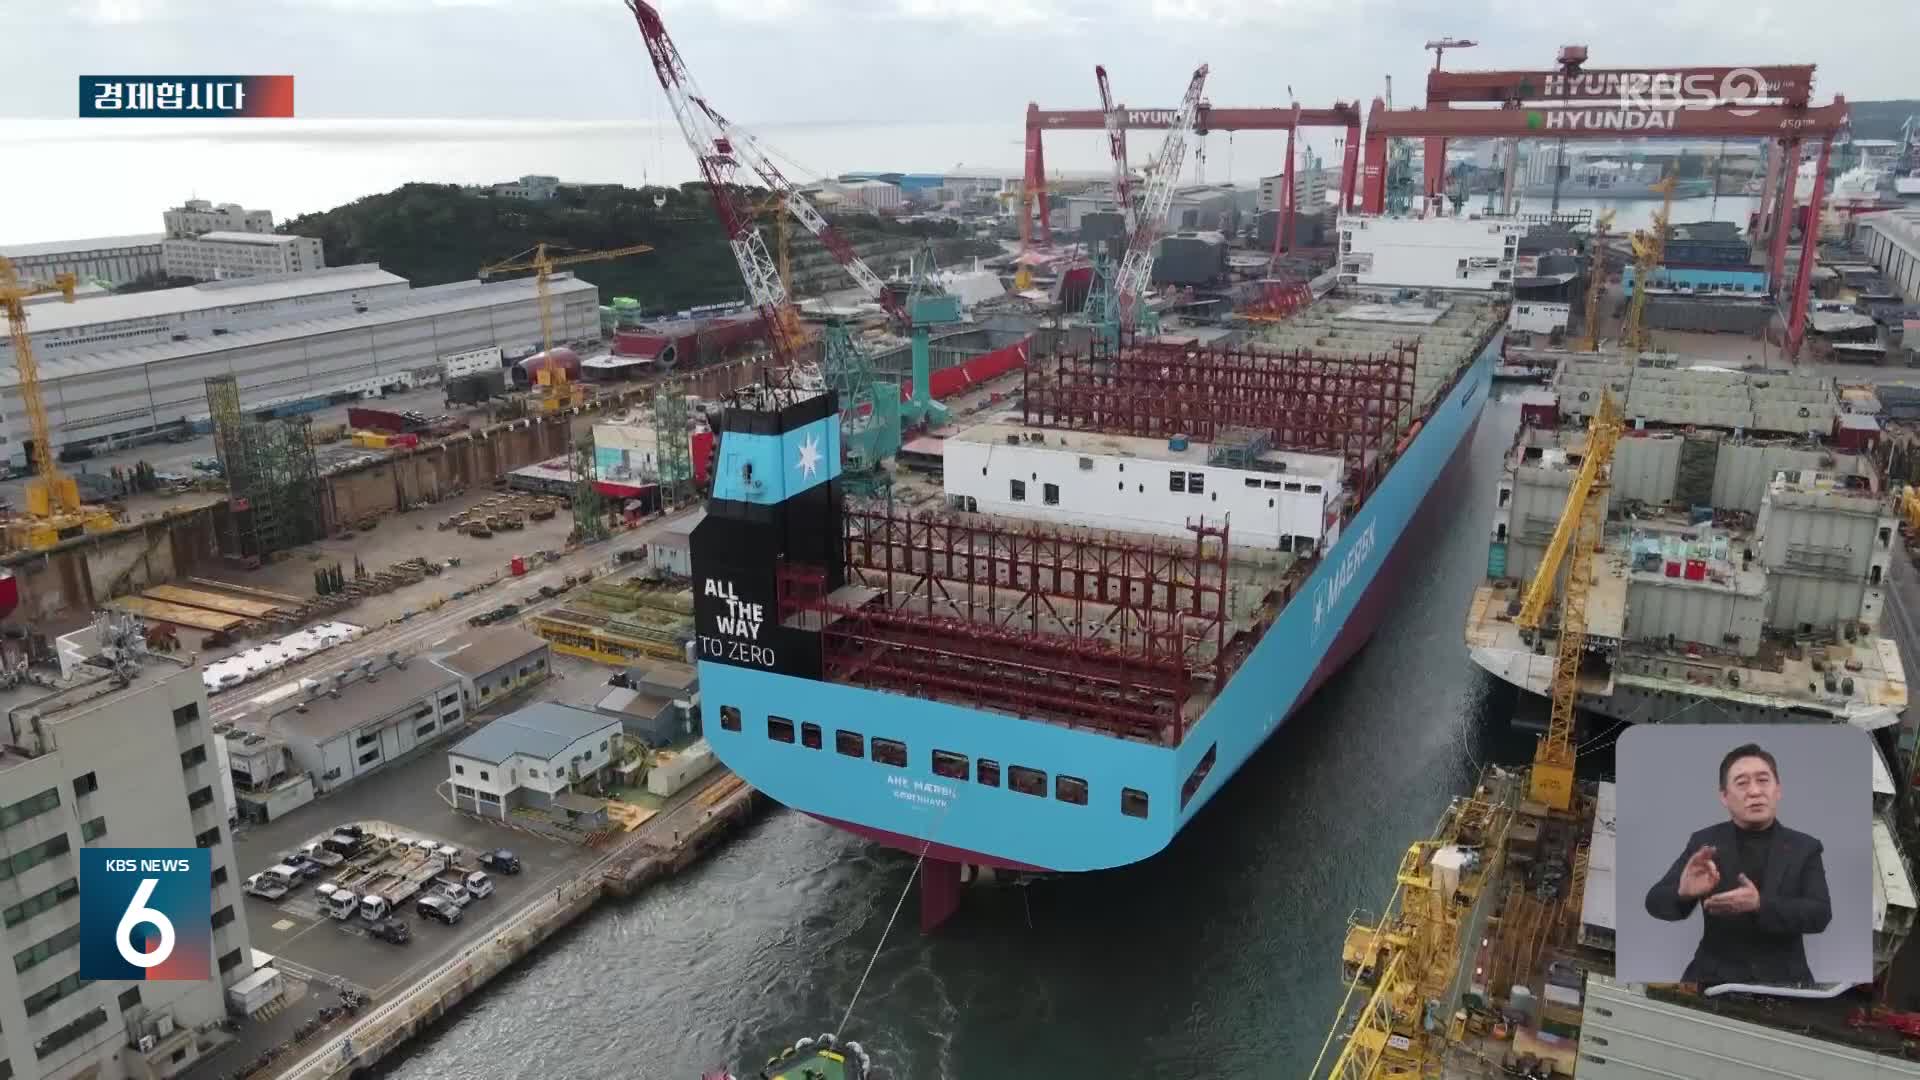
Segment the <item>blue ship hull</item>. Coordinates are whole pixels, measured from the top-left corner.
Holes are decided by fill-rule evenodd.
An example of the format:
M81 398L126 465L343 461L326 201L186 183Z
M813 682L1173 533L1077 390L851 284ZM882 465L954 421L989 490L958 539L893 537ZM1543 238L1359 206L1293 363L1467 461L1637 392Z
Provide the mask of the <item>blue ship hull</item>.
M868 837L948 862L1031 871L1074 872L1117 867L1160 852L1273 732L1364 644L1389 605L1400 579L1416 567L1420 517L1444 514L1487 397L1500 348L1497 336L1462 374L1312 575L1177 748L1164 747L948 703L707 661L698 664L706 734L721 761L772 799ZM930 762L934 749L1046 772L1045 794L1036 795L935 775ZM904 768L835 752L835 728L904 743L909 753ZM768 738L769 714L826 729L820 750ZM1063 773L1086 781L1085 805L1056 799L1051 778ZM1145 817L1122 812L1122 788L1146 793ZM724 706L741 710L740 731L725 730L712 720Z

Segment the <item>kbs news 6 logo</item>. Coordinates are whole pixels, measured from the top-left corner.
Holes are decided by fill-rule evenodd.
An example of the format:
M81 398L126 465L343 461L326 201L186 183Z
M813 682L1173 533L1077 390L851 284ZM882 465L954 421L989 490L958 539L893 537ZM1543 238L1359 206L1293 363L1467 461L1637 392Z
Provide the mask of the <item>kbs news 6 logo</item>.
M80 875L81 933L80 977L89 980L204 980L211 977L211 852L198 848L113 848L82 850Z

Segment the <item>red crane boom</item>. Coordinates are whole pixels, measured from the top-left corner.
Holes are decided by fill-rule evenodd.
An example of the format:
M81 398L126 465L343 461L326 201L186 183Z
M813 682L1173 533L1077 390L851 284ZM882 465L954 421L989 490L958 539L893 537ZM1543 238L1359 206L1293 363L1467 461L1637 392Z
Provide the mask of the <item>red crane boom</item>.
M706 99L685 64L657 12L646 0L625 0L636 17L656 73L685 138L699 166L753 302L765 322L777 355L784 364L791 364L790 343L777 331L787 296L776 265L754 225L754 209L739 180L743 165L781 198L789 211L814 235L848 273L899 322L907 321L904 307L819 212L784 175L751 136L734 128Z

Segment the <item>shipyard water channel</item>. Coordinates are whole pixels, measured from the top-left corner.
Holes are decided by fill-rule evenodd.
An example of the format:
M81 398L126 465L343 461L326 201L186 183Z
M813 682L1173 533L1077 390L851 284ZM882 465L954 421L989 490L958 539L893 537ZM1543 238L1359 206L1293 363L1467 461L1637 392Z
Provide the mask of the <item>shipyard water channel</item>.
M1349 913L1383 906L1399 857L1486 760L1523 761L1532 739L1506 726L1513 697L1470 664L1461 642L1462 617L1484 569L1495 478L1518 421L1518 406L1498 399L1486 408L1455 505L1421 557L1390 618L1368 648L1293 718L1159 858L1122 870L968 895L964 912L934 937L919 935L911 899L880 954L843 1034L864 1042L885 1074L900 1080L932 1078L1305 1075L1340 999L1339 948ZM837 1027L913 868L912 860L785 809L773 809L692 871L626 902L604 904L381 1067L394 1080L497 1080L533 1076L689 1080L723 1062L746 1074L791 1040Z

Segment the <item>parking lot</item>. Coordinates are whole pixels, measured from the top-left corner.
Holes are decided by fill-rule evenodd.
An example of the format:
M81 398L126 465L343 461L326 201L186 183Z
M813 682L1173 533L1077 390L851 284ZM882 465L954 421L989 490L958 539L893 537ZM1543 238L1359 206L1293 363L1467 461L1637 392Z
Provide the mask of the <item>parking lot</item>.
M285 854L330 835L335 825L386 823L369 829L459 847L463 869L470 869L479 852L506 846L518 854L523 870L515 876L488 872L496 888L491 896L470 902L458 924L450 927L418 915L409 900L396 914L412 931L410 943L395 946L370 937L361 919L335 920L319 912L314 886L332 876L330 871L275 901L244 895L243 904L253 947L284 959L296 974L304 968L328 978L345 980L378 998L448 956L458 947L483 936L538 890L551 888L595 859L594 853L535 835L455 814L434 789L447 776L444 747L432 749L270 823L241 830L235 836L235 854L241 880L278 863Z

